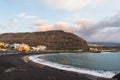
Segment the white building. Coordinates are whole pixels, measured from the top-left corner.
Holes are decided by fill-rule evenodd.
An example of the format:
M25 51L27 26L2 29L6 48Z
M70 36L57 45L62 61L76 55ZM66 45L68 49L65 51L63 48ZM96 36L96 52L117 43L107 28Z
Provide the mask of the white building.
M46 50L46 46L42 45L40 45L36 47L33 47L31 48L35 51L42 51Z

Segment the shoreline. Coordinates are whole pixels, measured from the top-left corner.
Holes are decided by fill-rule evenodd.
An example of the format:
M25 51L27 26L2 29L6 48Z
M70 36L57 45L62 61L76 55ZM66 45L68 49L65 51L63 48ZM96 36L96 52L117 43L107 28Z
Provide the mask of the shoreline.
M109 80L113 80L115 79L107 78L103 78L101 77L95 76L88 74L80 73L69 71L57 69L49 66L47 66L40 64L34 62L28 59L28 56L35 55L37 55L33 53L34 54L26 54L22 53L24 54L14 54L4 55L0 55L0 80L98 80L100 78L100 80L104 80L105 79ZM43 53L39 53L40 54L45 54ZM37 54L38 55L38 52Z
M81 68L68 65L61 64L47 61L43 59L38 58L40 57L44 57L46 55L52 55L50 54L46 54L42 55L38 55L28 56L28 60L29 60L35 63L44 65L50 67L57 69L62 70L73 72L77 73L77 74L81 73L90 75L94 76L107 78L111 78L115 75L116 75L114 72L110 71L96 70L94 70L86 68Z
M109 52L120 52L119 50L114 51L110 50L102 51L85 51L71 50L53 50L39 51L33 51L25 52L21 52L14 50L8 50L4 51L0 50L0 54L4 54L2 55L10 53L13 54L19 53L20 54L46 54L51 53L49 54L56 53L83 53L87 52L96 53Z
M30 56L26 56L22 58L24 61L28 63L37 65L39 67L48 67L52 69L58 70L66 73L70 73L75 75L79 75L77 76L82 75L83 75L89 78L90 80L97 79L97 76L92 75L83 73L79 73L71 71L70 71L59 69L49 66L38 63L37 63L33 61L28 58Z
M0 56L0 80L96 80L97 77L94 77L90 75L82 74L83 73L79 74L72 72L61 70L60 70L46 66L39 64L37 64L27 59L27 56L29 55L2 55L4 56Z

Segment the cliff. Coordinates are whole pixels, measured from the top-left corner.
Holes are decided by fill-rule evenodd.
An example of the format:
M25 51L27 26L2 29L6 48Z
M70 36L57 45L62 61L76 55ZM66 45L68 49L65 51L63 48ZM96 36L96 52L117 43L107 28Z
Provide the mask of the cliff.
M48 50L76 50L80 49L84 50L88 50L88 46L85 40L79 37L74 34L66 32L59 30L51 30L53 31L40 32L24 33L5 33L0 35L0 41L3 42L11 44L14 43L26 43L30 45L31 46L45 45L46 46Z

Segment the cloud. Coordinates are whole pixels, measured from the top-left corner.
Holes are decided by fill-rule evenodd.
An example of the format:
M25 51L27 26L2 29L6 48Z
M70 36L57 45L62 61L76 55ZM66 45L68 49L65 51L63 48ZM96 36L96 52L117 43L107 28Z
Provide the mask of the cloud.
M88 41L92 41L107 42L120 42L120 36L119 38L120 32L120 13L115 15L114 15L110 17L107 17L100 21L96 23L91 21L92 20L90 20L83 18L76 20L75 23L70 25L69 23L64 22L60 21L55 23L55 24L50 25L46 23L47 22L41 20L37 21L34 22L34 25L37 26L37 30L41 31L54 30L62 30L72 32L87 40Z
M53 27L54 29L59 30L71 31L70 26L69 24L61 21L57 22L53 25Z
M0 23L0 28L5 28L5 26L1 24Z
M111 17L107 17L103 20L98 23L97 26L106 27L120 27L120 13L117 14Z
M0 34L3 34L1 31Z
M119 38L120 31L119 33L120 29L120 22L119 24L120 20L120 13L117 13L117 14L110 17L107 17L103 19L103 20L98 22L95 24L94 24L92 28L88 30L86 35L84 35L87 40L92 41L102 41L105 42L103 41L108 42L106 41L113 42L120 42L120 36Z
M52 26L48 25L44 20L38 20L34 22L33 21L33 25L37 26L37 31L45 31L52 30Z
M29 5L35 3L42 5L45 5L49 8L59 10L76 11L74 10L82 9L88 7L89 8L93 7L96 8L98 6L102 5L107 2L109 1L107 0L33 0L35 1L31 0L24 0L27 5Z
M36 17L37 16L28 15L27 13L23 12L22 12L17 15L19 18L28 19L35 19Z
M71 32L73 32L80 36L81 37L86 39L87 40L88 40L90 36L94 34L96 32L96 28L95 25L94 27L95 23L88 19L82 18L81 19L77 19L74 24L73 27L75 27L71 30L74 30Z
M82 31L87 30L92 28L94 24L93 22L87 19L82 18L77 20L76 19L75 23L77 27L77 31L78 30Z
M37 28L38 31L42 31L55 30L59 30L70 31L71 30L69 25L67 25L69 24L61 21L54 23L56 24L51 25L47 24L44 20L39 20L32 23L39 28Z
M106 42L120 42L120 36L119 38L120 31L119 33L120 29L120 28L112 28L108 27L110 28L105 28L98 30L96 31L98 32L96 32L89 37L88 39L89 41L93 41Z
M87 4L88 6L91 1L92 0L44 0L45 4L49 7L50 7L54 9L68 10L74 10L83 8L87 6Z
M0 23L0 28L3 27Z
M38 28L40 29L37 31L46 31L53 30L53 27L48 25L44 25Z

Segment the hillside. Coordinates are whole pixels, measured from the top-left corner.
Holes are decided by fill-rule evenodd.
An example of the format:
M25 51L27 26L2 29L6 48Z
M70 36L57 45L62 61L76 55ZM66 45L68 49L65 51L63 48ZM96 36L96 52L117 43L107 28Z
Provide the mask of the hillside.
M85 40L79 37L74 34L66 32L59 30L51 30L53 31L40 32L24 33L5 33L0 35L0 41L11 44L14 43L26 43L30 45L31 46L45 45L46 46L48 50L77 50L79 49L88 50L88 46Z

